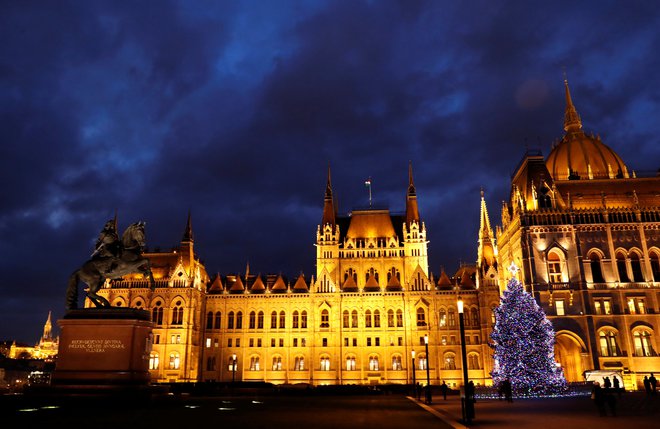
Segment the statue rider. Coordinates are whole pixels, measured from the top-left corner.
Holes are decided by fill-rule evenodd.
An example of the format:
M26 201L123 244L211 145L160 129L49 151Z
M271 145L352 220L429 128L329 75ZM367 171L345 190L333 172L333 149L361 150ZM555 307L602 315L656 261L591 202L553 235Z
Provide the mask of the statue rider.
M105 273L110 273L117 265L115 258L119 258L120 245L119 238L116 229L116 221L111 219L112 220L107 221L104 227L100 233L97 241L95 250L92 256L93 259L112 258L113 262Z

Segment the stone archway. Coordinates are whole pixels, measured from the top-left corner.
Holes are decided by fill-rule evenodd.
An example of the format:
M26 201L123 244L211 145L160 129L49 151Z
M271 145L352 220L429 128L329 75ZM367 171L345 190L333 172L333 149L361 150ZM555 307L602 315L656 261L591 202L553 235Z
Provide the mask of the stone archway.
M570 333L561 332L556 335L554 350L555 352L555 360L559 362L564 372L565 377L568 382L577 382L584 381L583 374L584 369L583 366L581 353L583 349L581 342L574 334Z

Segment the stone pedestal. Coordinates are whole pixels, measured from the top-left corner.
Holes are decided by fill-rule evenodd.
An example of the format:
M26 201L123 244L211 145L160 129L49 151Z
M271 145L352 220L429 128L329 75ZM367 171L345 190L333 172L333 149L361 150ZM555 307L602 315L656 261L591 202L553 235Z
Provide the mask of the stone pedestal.
M60 330L59 352L52 380L52 386L106 389L147 386L150 379L148 368L152 342L152 324L148 311L128 308L94 308L71 310L58 323Z

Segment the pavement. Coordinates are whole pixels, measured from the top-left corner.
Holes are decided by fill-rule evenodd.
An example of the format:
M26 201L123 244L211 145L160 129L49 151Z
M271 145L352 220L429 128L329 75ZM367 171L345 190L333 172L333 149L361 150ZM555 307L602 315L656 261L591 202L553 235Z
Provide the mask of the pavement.
M588 396L534 399L515 399L512 403L496 399L478 399L475 404L475 417L469 425L462 421L461 402L458 394L448 395L446 401L440 396L434 397L430 405L409 396L408 399L416 403L421 407L455 429L475 428L490 429L510 428L523 429L537 429L550 426L563 429L579 428L583 429L594 428L603 429L629 427L639 428L652 427L660 427L660 394L648 397L645 392L624 392L617 398L614 416L608 408L606 416L601 416L593 400Z

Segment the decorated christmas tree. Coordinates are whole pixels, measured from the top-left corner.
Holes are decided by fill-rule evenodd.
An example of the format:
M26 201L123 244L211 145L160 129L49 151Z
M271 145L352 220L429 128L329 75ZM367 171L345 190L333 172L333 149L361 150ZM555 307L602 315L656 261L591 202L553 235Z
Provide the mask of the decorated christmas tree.
M503 381L508 379L516 396L543 396L565 392L567 386L562 370L556 366L554 354L555 333L551 323L530 293L526 292L516 277L518 269L513 263L509 269L512 275L501 298L500 305L495 310L496 322L491 337L493 341L495 364L494 369L491 373L494 385L500 386Z

